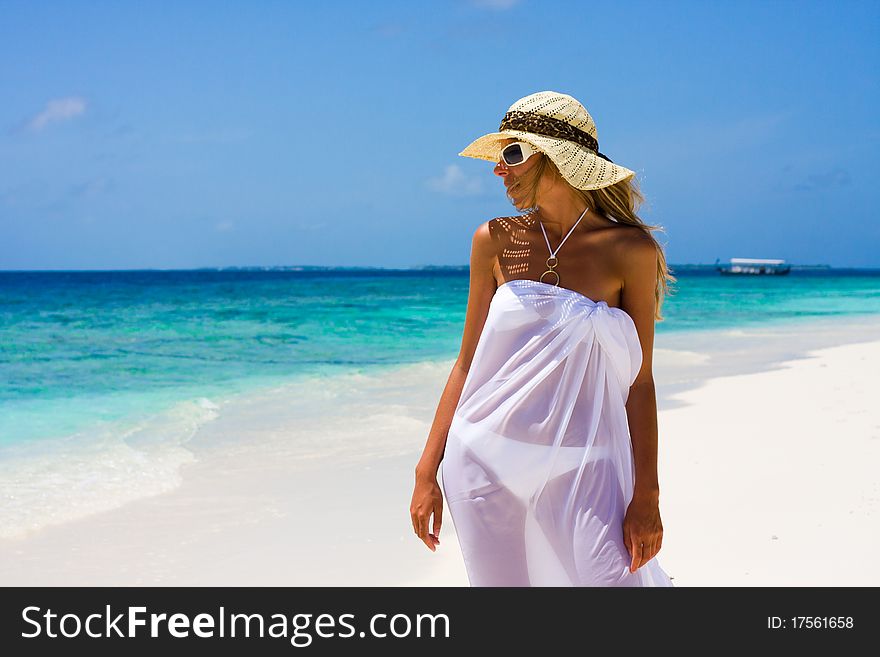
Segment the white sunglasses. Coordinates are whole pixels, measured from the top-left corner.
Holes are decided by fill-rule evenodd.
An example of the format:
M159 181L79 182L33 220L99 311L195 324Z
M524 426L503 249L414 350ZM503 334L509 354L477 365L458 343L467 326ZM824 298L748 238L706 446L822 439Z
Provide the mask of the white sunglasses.
M529 144L524 142L513 142L504 147L501 153L501 160L508 166L515 166L521 164L538 151Z

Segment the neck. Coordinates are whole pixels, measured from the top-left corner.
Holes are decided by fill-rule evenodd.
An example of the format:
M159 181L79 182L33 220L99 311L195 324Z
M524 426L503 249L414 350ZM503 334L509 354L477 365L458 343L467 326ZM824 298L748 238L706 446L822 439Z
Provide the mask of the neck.
M581 200L569 199L568 198L539 204L536 214L538 219L546 226L552 226L563 235L568 233L584 212L587 207ZM578 225L578 229L587 225L590 221L591 212L587 212Z

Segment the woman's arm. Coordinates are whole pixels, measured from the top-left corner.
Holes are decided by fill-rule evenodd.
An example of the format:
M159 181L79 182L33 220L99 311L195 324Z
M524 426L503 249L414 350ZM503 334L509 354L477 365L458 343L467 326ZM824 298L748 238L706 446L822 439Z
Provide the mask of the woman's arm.
M630 571L634 572L651 560L662 546L663 529L659 509L659 486L657 466L658 437L656 397L652 369L658 264L657 246L651 236L641 231L631 239L621 240L625 252L619 262L624 263L621 307L632 317L636 327L642 351L642 365L629 391L626 408L632 444L635 477L633 495L623 520L623 539L631 557Z
M659 486L657 468L658 433L656 396L652 367L656 303L655 291L658 272L658 259L655 241L640 231L630 239L622 240L623 284L621 306L634 320L642 350L642 361L641 368L629 391L626 407L633 448L635 475L635 494L654 499L659 498Z
M489 227L489 221L479 227L473 235L470 262L469 295L460 351L440 399L423 453L416 467L416 477L435 478L445 449L446 437L466 379L477 344L488 314L489 305L496 290L496 283L493 273L495 251Z
M497 287L493 274L495 251L490 230L490 221L479 227L473 236L470 263L469 295L461 348L440 400L422 455L415 469L415 484L410 509L411 520L416 534L433 552L439 543L439 533L442 522L443 497L437 479L437 472L445 450L447 436L489 309L489 305ZM428 527L433 514L433 533L429 533Z
M658 435L656 394L653 380L632 385L626 407L632 439L635 475L634 497L644 498L655 502L659 501L659 482L657 469Z

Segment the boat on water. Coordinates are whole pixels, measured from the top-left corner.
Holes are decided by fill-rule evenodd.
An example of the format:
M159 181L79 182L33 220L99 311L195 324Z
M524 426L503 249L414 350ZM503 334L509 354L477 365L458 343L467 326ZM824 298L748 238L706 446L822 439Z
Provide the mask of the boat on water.
M719 264L720 259L716 259L716 270L723 275L783 275L789 273L791 266L781 259L729 258L729 264L725 265Z

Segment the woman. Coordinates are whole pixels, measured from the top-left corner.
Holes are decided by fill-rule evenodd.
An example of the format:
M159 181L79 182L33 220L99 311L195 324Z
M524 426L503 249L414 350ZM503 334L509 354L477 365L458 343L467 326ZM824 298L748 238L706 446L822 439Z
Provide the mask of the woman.
M654 328L670 276L662 249L635 211L642 198L634 185L634 172L615 164L599 152L595 124L586 109L573 97L547 90L521 99L510 107L498 131L475 140L459 155L492 161L512 203L525 215L492 219L479 227L472 238L470 288L461 350L440 401L429 437L415 472L416 480L410 511L415 534L432 550L437 550L445 492L471 586L672 586L655 557L662 543L657 464L657 411L652 366ZM442 462L442 493L436 476Z

